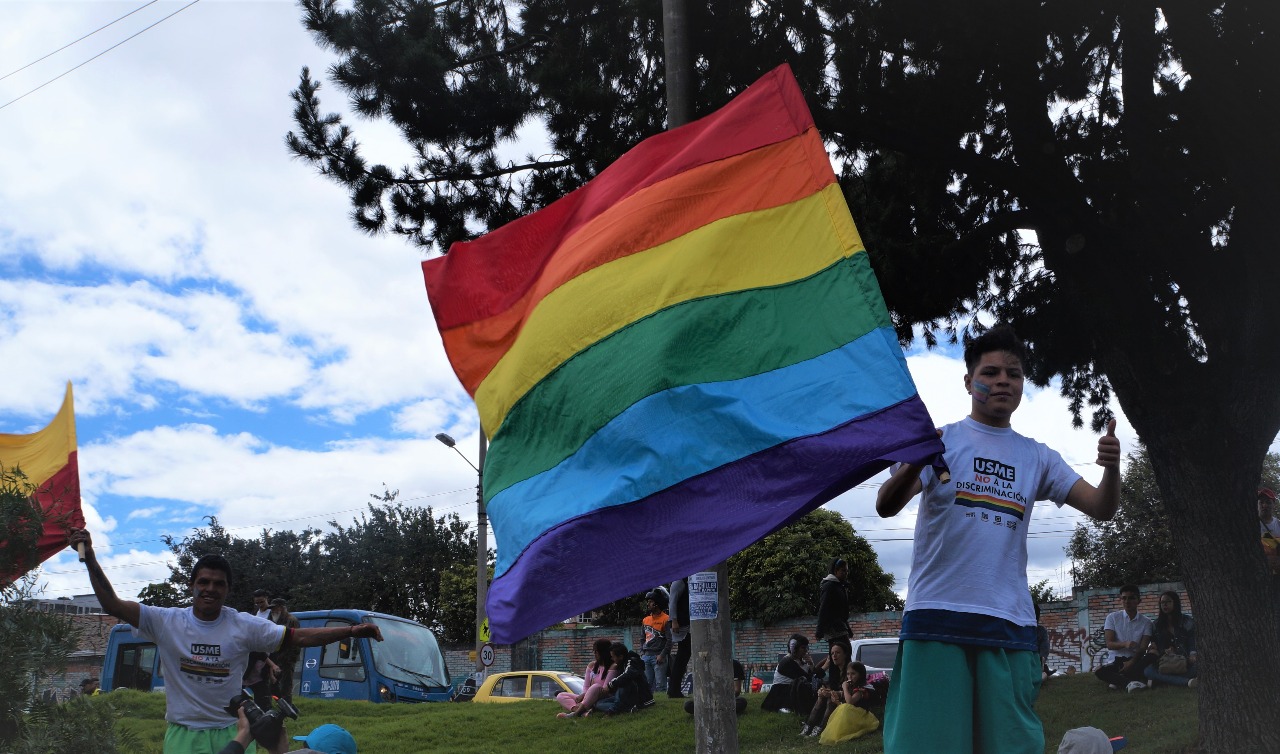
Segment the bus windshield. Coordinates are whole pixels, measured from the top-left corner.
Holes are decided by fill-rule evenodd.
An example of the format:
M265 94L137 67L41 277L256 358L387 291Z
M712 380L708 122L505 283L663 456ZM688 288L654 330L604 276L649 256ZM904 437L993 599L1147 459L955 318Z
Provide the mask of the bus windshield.
M432 687L446 687L450 685L450 680L443 656L432 633L426 628L416 623L369 616L368 620L380 627L384 642L370 641L375 669L382 676L408 684Z

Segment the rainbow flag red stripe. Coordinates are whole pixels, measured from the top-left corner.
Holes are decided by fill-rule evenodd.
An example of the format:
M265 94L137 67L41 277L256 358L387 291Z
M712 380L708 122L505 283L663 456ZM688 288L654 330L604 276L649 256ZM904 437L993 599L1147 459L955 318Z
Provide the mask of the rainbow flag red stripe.
M450 362L476 403L490 446L484 469L484 497L497 539L497 565L487 607L495 642L511 642L574 614L713 565L896 461L929 462L943 449L911 379L865 252L799 88L785 66L768 74L717 113L642 142L582 188L539 211L422 264L428 293ZM635 552L618 568L592 568L594 554Z

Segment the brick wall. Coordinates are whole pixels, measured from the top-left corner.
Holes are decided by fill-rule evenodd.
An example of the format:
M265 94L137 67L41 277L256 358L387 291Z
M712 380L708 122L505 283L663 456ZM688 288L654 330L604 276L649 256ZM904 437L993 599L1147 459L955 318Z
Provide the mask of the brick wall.
M1103 625L1107 614L1121 608L1117 588L1076 590L1070 600L1041 604L1041 623L1049 632L1051 650L1049 664L1052 669L1067 672L1090 672L1105 662L1106 651L1103 645ZM619 639L630 647L639 647L642 629L638 626L622 627L557 628L540 632L516 647L496 647L496 659L489 672L523 669L568 670L579 674L591 659L591 644L597 638ZM766 626L757 621L744 621L731 624L731 639L734 657L744 664L749 674L770 681L780 653L785 652L788 638L795 632L812 637L817 618L804 616ZM854 638L897 636L901 623L901 612L877 612L850 616ZM1158 595L1171 589L1180 593L1184 612L1189 614L1193 611L1185 589L1179 582L1141 585L1142 599L1138 610L1154 620L1158 611ZM468 674L475 665L468 655L472 647L454 647L445 651L450 672L458 677ZM817 652L825 651L825 643L813 642Z
M37 696L51 688L59 699L66 699L78 692L81 681L87 678L100 678L106 648L111 628L120 622L114 617L104 614L82 614L69 616L79 631L77 647L70 657L65 670L57 674L48 674L41 678L36 688Z

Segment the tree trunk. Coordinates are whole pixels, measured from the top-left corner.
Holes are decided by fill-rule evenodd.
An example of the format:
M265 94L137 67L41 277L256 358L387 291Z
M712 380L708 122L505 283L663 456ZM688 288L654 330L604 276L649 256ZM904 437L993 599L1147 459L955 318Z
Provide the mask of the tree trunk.
M1280 631L1280 588L1268 569L1260 546L1256 512L1256 495L1264 457L1274 426L1274 386L1266 388L1251 376L1225 377L1212 388L1203 385L1201 401L1187 402L1185 392L1199 392L1187 375L1164 376L1141 391L1128 379L1112 380L1123 408L1145 442L1170 521L1173 540L1183 564L1184 578L1196 624L1199 663L1199 717L1202 752L1280 752L1280 737L1274 736L1276 681L1280 676L1280 653L1273 648ZM1152 359L1141 365L1135 358L1122 368L1132 377L1135 371L1156 372ZM1253 388L1270 392L1248 392Z

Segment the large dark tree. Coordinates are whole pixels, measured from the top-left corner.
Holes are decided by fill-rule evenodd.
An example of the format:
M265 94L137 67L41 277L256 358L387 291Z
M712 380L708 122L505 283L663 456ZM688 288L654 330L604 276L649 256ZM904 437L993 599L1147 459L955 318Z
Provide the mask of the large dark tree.
M1077 417L1100 427L1113 392L1147 448L1202 633L1206 668L1200 728L1209 751L1280 750L1280 740L1265 734L1271 680L1280 676L1280 654L1259 655L1236 637L1280 635L1280 586L1270 579L1252 527L1254 490L1267 448L1280 429L1280 297L1272 292L1280 273L1267 225L1280 187L1280 142L1271 135L1280 107L1276 68L1280 34L1273 2L1226 0L1215 3L1077 0L813 0L711 0L689 8L700 112L709 112L770 67L789 61L827 139L903 340L964 337L984 317L1011 321L1033 348L1032 378L1042 386L1057 378ZM293 150L351 191L357 221L368 231L391 231L436 248L536 208L588 178L640 138L664 128L660 27L657 2L356 0L348 12L325 0L305 0L306 24L340 58L330 77L363 115L388 119L403 132L417 158L399 170L363 162L353 133L322 109L309 73L296 93L298 131L289 138ZM545 127L549 144L540 159L500 160L495 148L527 122Z

